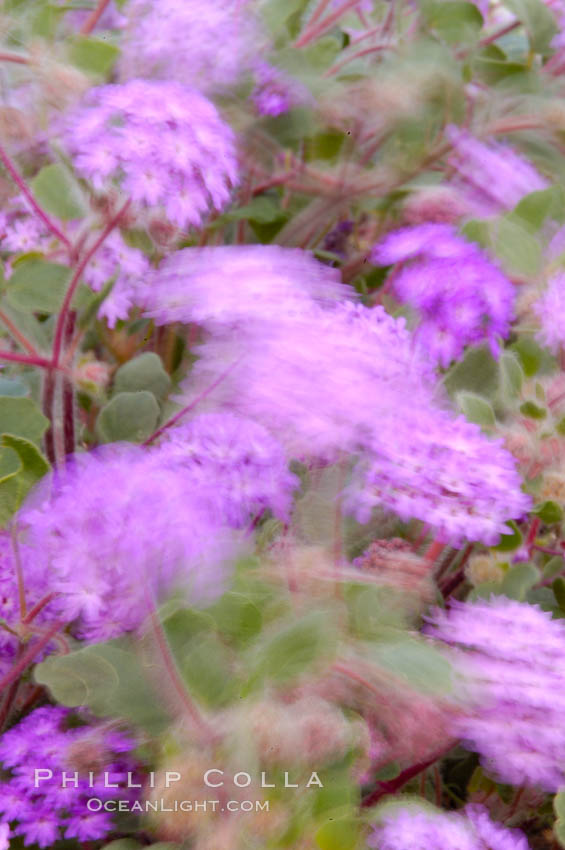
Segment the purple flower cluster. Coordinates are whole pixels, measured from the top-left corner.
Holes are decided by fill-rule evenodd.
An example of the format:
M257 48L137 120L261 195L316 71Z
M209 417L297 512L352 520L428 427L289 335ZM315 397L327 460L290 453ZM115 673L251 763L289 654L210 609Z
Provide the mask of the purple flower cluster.
M443 812L413 807L397 808L391 813L383 817L382 823L375 827L368 841L369 846L381 850L444 850L529 850L529 845L525 836L519 830L510 830L491 820L486 809L481 806L468 805L460 812Z
M0 214L0 251L15 254L36 251L46 251L53 238L43 223L33 212L22 195L18 195L8 200Z
M267 116L276 116L286 112L291 108L307 101L308 95L305 89L288 75L282 71L266 63L262 62L255 67L255 86L252 92L251 97L259 114Z
M477 246L464 240L451 226L443 224L429 224L393 232L373 249L372 261L384 265L407 263L393 273L392 284L397 297L417 310L420 317L416 336L432 361L446 367L454 360L459 359L467 345L487 340L494 354L498 352L498 337L507 337L513 315L514 287L501 271L489 260Z
M565 342L565 273L558 273L549 280L547 288L544 294L533 306L534 313L540 318L541 327L538 336L541 342L554 352L558 351Z
M313 302L310 307L245 325L245 335L220 333L199 347L200 359L184 387L191 397L216 381L208 402L260 422L281 440L291 457L335 459L345 452L364 456L347 496L347 506L363 520L375 505L385 505L405 518L416 517L434 526L445 540L457 544L464 539L494 543L507 531L506 520L524 515L531 501L521 490L515 461L499 442L486 439L478 427L454 416L441 402L432 368L416 347L402 320L395 320L381 308L371 309L345 301L325 308Z
M475 214L481 217L488 217L513 208L526 194L547 188L549 184L526 159L517 153L508 145L481 142L467 132L451 125L446 131L447 136L453 147L453 152L450 158L450 165L457 170L458 183Z
M0 809L3 829L11 823L14 836L22 836L25 845L49 846L63 838L89 842L103 839L113 828L111 815L106 811L94 812L88 809L87 802L90 797L105 799L125 798L127 789L105 787L127 780L127 773L134 774L136 765L130 754L136 744L127 734L101 726L78 726L64 729L70 711L61 707L46 706L33 711L0 738L0 760L11 776L0 783ZM66 771L70 781L62 788L62 771ZM91 763L82 770L78 766L87 756ZM103 772L108 773L108 782L104 781ZM73 782L75 771L78 775Z
M565 624L533 605L493 596L490 600L471 603L452 602L449 610L437 609L431 619L428 631L433 637L454 646L453 665L462 673L468 684L471 707L463 708L453 731L482 755L485 765L500 781L515 785L539 786L548 791L556 792L565 783L565 674L562 667L565 654Z
M140 626L148 614L148 596L159 598L180 586L193 602L222 592L223 559L233 552L234 537L222 529L219 518L212 515L208 507L213 500L194 488L180 467L161 465L160 453L125 444L102 448L95 452L76 456L65 469L44 483L20 511L20 522L29 543L23 565L26 572L36 560L44 565L50 576L50 589L58 593L56 604L58 615L68 622L75 622L78 636L93 642L109 639ZM210 480L206 486L213 488L217 483Z
M92 258L84 271L84 281L97 293L109 282L114 280L113 288L100 307L99 316L106 318L109 326L114 327L118 319L126 319L131 308L138 298L138 293L150 269L149 261L141 251L126 244L119 231L113 231Z
M288 520L293 494L299 483L298 478L289 472L287 459L280 443L259 424L227 413L202 415L167 432L167 437L159 449L161 463L166 467L183 470L193 489L211 499L210 509L224 524L237 528L249 521L249 517L270 509L279 519Z
M195 322L211 329L218 329L252 321L269 322L281 315L298 314L308 308L312 302L329 303L344 297L353 290L341 283L339 271L317 261L304 251L272 245L244 245L184 249L168 256L148 279L148 285L143 294L147 314L161 324L173 322Z
M498 543L501 535L508 534L507 519L522 517L531 507L531 498L521 490L515 459L505 448L502 440L487 440L478 426L438 408L414 406L409 398L396 400L394 408L384 412L369 450L360 461L349 490L347 503L361 522L368 521L372 507L383 504L405 520L416 518L434 527L438 539L456 546L465 541L480 541L490 546Z
M89 90L81 105L67 113L64 137L78 173L91 180L96 189L104 190L112 180L140 207L162 209L169 221L180 228L198 227L210 208L222 209L230 198L230 187L238 180L234 133L221 118L214 105L202 95L175 82L150 81L138 79L122 85L101 86Z
M214 0L213 4L205 0L165 0L157 5L149 0L131 0L125 9L128 19L120 64L121 79L136 77L154 77L176 81L208 93L222 91L238 83L244 73L251 70L263 37L257 20L251 12L248 0ZM221 58L217 53L221 45Z

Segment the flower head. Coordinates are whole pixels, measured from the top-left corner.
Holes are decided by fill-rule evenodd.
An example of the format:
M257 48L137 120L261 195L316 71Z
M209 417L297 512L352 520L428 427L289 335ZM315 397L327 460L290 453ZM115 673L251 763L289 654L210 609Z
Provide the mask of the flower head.
M150 81L138 79L121 85L106 85L89 90L80 106L68 112L64 137L79 173L92 181L95 188L102 189L112 180L141 208L162 208L168 219L179 228L197 227L211 207L220 210L230 198L230 187L237 180L237 166L233 133L220 117L214 105L202 95L175 82Z
M293 491L300 481L288 471L288 463L281 445L267 430L257 423L228 413L202 414L188 423L169 430L159 450L161 462L166 466L182 469L192 486L212 498L211 509L216 516L221 516L225 523L239 528L253 515L268 509L282 519L288 519Z
M253 15L248 0L214 0L213 4L205 0L165 0L157 6L150 0L131 0L126 8L127 24L120 67L122 80L138 76L176 80L204 92L210 93L224 90L237 84L245 72L250 70L261 42L261 31L257 18ZM217 60L219 44L222 48L221 62Z
M565 654L565 624L536 606L500 596L472 603L452 602L448 610L435 610L427 630L432 636L454 646L453 662L467 680L472 705L462 710L453 731L482 755L485 766L501 781L511 784L540 786L548 791L557 791L565 781L565 673L562 660Z
M128 774L134 772L136 765L130 754L136 745L135 740L124 734L119 735L101 726L92 725L64 728L70 714L69 710L59 707L45 706L34 711L0 737L0 760L10 771L10 776L2 781L0 789L0 811L5 821L16 822L15 834L23 836L25 845L37 844L41 847L51 846L63 837L96 840L105 838L114 827L109 813L92 813L87 806L90 797L106 798L109 791L114 798L132 796L124 787L108 789L103 773L108 773L115 785L125 781ZM72 775L76 770L76 760L79 755L87 762L88 773ZM61 777L63 770L72 779L62 787Z
M432 361L445 367L461 356L466 345L487 339L495 355L498 350L497 337L507 337L513 315L514 287L499 269L493 265L477 246L461 238L451 226L443 224L427 224L394 232L373 249L372 260L382 264L407 263L392 278L394 291L398 298L416 309L420 317L416 333L420 343Z
M548 183L526 159L507 145L481 142L467 132L451 125L446 132L449 140L454 147L449 163L455 168L464 193L478 216L487 217L511 209L527 194L548 188Z
M143 295L147 314L160 323L181 322L195 322L215 330L254 320L270 321L282 315L299 314L313 303L330 303L348 294L351 289L341 284L339 272L319 262L304 251L272 245L251 245L247 246L228 246L184 249L169 256L149 278Z
M552 277L545 292L533 306L533 310L540 320L541 328L538 334L540 341L555 353L565 342L565 273L559 273Z
M403 808L399 806L389 814L385 815L370 837L369 846L383 850L440 850L529 850L528 842L524 835L517 830L510 830L491 820L486 809L481 806L468 806L460 812L443 812L411 806Z
M211 502L202 491L206 482L199 482L199 490L187 482L180 469L162 466L158 454L133 446L109 446L92 453L77 456L67 467L41 486L20 511L20 521L30 548L24 565L34 558L45 561L50 572L50 588L58 593L56 602L59 615L69 622L76 621L79 634L89 640L100 641L137 628L148 614L147 595L160 597L180 585L195 601L220 591L221 561L230 549L230 541L207 507ZM216 483L208 481L205 486L213 487Z

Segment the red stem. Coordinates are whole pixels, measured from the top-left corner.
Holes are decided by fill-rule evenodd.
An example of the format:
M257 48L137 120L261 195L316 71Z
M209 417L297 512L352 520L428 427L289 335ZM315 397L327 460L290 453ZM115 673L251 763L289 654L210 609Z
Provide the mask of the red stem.
M436 763L441 758L450 750L445 750L426 761L411 766L403 771L394 779L387 782L379 782L373 791L362 800L361 806L365 808L372 806L386 795L393 794L409 781L420 773Z
M55 622L34 645L30 646L22 655L18 662L0 680L0 692L18 678L34 660L42 649L49 644L56 634L66 623L61 620Z
M359 0L345 0L336 10L318 23L312 27L307 27L303 34L293 46L299 48L305 46L322 34L341 18L344 13L358 4Z
M0 321L2 321L8 329L16 341L18 341L22 347L28 351L31 356L38 356L38 352L32 344L20 331L17 327L2 310L0 312Z
M74 406L74 398L73 385L72 380L66 376L63 379L63 425L64 453L66 457L74 453L75 447ZM70 311L68 315L68 319L65 331L65 345L67 348L73 338L76 316L76 311Z
M0 52L0 61L5 61L20 64L30 64L30 59L27 57L19 54L4 52Z
M26 625L30 624L35 618L58 594L55 592L50 592L36 603L28 612L22 621Z
M106 226L94 244L84 256L77 266L66 293L57 321L54 338L52 361L54 368L58 367L61 351L64 331L71 302L84 270L92 258L115 227L131 203L129 198Z
M20 354L5 350L0 350L0 360L4 360L17 363L36 366L44 368L51 368L51 361L40 356L34 355L35 356Z
M70 251L72 248L70 241L36 201L22 176L19 172L2 145L0 145L0 159L14 181L31 206L34 211L47 227L66 247Z
M99 0L98 4L89 17L88 17L80 31L81 35L89 35L97 24L100 18L109 4L110 0Z
M148 446L153 442L163 433L171 427L205 398L220 384L235 367L239 363L239 359L235 363L231 364L229 368L222 372L218 378L197 396L192 402L182 409L144 441L141 445Z

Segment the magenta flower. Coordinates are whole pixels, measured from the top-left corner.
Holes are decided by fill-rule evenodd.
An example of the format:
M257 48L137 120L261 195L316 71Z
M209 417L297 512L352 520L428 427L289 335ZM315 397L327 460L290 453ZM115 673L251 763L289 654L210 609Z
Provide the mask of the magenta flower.
M162 209L169 221L180 228L197 227L212 207L220 211L230 199L230 188L237 180L237 165L234 134L220 116L213 104L202 95L175 82L133 80L125 84L97 87L88 91L81 105L67 113L64 136L78 173L92 181L95 189L102 190L114 182L141 208Z
M486 438L478 427L451 413L438 389L433 370L401 320L395 320L381 308L370 309L346 302L325 308L314 304L307 310L240 326L231 336L224 328L199 348L200 358L184 385L188 401L216 381L207 403L258 421L281 441L289 455L304 460L333 460L347 453L361 457L346 493L346 507L364 522L378 504L389 508L404 518L416 517L433 526L444 540L458 546L462 540L480 540L490 545L508 530L506 520L523 516L532 503L522 489L514 458L500 443Z
M467 132L451 125L445 132L454 149L449 162L456 170L460 185L468 201L479 217L487 217L513 208L527 194L547 188L549 184L526 159L507 145L481 142Z
M67 468L42 484L20 511L20 521L29 544L24 565L37 561L44 564L50 575L50 589L59 594L54 604L60 617L76 624L77 634L89 641L101 641L140 627L148 613L148 595L160 598L179 586L195 602L222 592L222 560L233 551L233 538L223 532L220 518L212 516L208 507L212 502L203 491L204 481L197 490L179 468L161 466L160 455L125 443L77 456ZM213 487L217 484L210 480L206 486Z
M154 77L169 80L175 80L204 92L211 93L224 90L237 84L243 75L251 70L263 38L257 18L251 13L248 0L214 0L213 4L205 0L164 0L157 6L150 0L131 0L125 8L128 20L120 63L121 79L136 77ZM220 62L218 58L219 44L222 48Z
M269 321L286 314L297 314L306 309L315 301L321 304L334 302L353 291L343 285L337 270L319 262L304 251L272 245L248 245L198 248L189 248L170 255L148 279L148 285L142 297L147 314L161 324L174 322L197 323L215 330L253 320Z
M71 714L66 708L46 706L33 711L0 737L0 760L10 774L0 782L0 812L4 822L0 826L0 847L9 821L14 824L14 834L23 836L25 845L37 844L41 847L51 846L61 839L97 840L104 838L115 828L109 813L92 813L87 806L89 797L132 799L133 789L124 788L128 773L138 775L137 765L131 754L137 743L128 736L96 725L64 727ZM93 750L96 754L96 765L81 772L76 765L76 758ZM62 787L61 775L64 770L70 778L77 771L79 776ZM113 783L123 787L109 788L104 780L106 771Z
M416 337L432 362L445 367L461 357L467 345L487 340L494 355L498 353L498 338L508 336L513 315L514 287L501 271L491 263L478 247L459 236L451 226L442 224L429 224L393 232L373 249L372 260L383 265L401 262L407 263L392 275L392 286L397 297L417 310L420 320L416 330Z
M141 289L150 270L149 260L141 251L126 244L118 231L113 231L87 265L83 276L86 283L97 293L108 283L114 281L110 294L106 297L99 310L98 316L107 319L109 326L113 328L119 319L126 319L131 308L138 298L137 292Z
M499 597L472 603L452 602L448 610L435 610L427 630L433 637L454 646L453 663L466 681L471 705L462 708L453 731L482 756L484 766L500 780L509 784L539 786L548 791L556 792L565 783L565 678L561 664L565 651L565 624L536 606Z
M551 278L546 290L539 300L533 306L534 313L540 318L541 328L538 334L540 341L556 354L565 342L565 273L558 273Z
M211 499L210 508L213 515L222 518L222 522L236 528L243 526L253 516L268 510L281 519L288 521L293 492L299 485L299 479L288 471L288 462L280 443L259 424L227 413L200 415L188 423L167 431L165 440L159 450L161 463L167 467L182 469L190 486Z
M519 830L510 830L491 820L486 809L481 806L468 806L458 812L442 812L428 808L418 808L414 805L403 808L399 805L376 826L368 841L369 846L381 850L453 850L529 850L529 845L525 836Z

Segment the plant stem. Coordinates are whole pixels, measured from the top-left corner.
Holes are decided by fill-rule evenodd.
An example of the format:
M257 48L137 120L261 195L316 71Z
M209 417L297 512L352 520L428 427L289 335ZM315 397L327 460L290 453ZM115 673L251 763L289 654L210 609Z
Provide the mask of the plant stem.
M347 56L343 59L324 72L323 76L327 78L336 74L346 65L358 58L361 58L372 53L392 49L392 47L388 44L381 44L369 47L368 47Z
M364 798L360 803L363 808L371 807L383 797L395 793L405 784L420 773L433 765L450 750L444 750L429 759L411 766L400 773L395 779L385 782L379 782L373 791Z
M70 241L42 208L34 198L23 177L19 172L2 145L0 143L0 160L36 214L59 241L61 241L70 252L72 248Z
M24 64L26 65L31 64L29 58L23 55L15 53L4 52L0 52L0 61L5 61L20 64Z
M55 390L56 372L50 367L45 376L43 389L42 402L43 413L49 421L49 426L44 436L46 456L51 465L55 465L56 461L54 433L54 413L53 409L55 394Z
M503 27L492 34L484 38L479 42L479 46L482 47L487 46L522 25L522 23L520 20L516 20Z
M50 368L52 364L50 360L37 355L32 356L30 355L25 355L5 350L0 350L0 360L41 367L44 368Z
M79 262L76 268L66 293L57 321L54 338L52 361L54 368L58 367L67 317L71 302L83 272L92 258L115 227L131 203L131 199L128 199L120 209L108 223L96 241Z
M143 442L141 446L148 446L166 431L203 400L220 384L235 367L240 362L238 360L232 364L210 385L199 394L195 399L182 409L163 425L158 429Z
M342 16L347 11L356 5L360 0L345 0L337 9L314 25L307 27L305 31L299 39L295 42L294 47L299 48L305 46L321 35L328 29L332 27Z
M146 599L150 609L150 618L152 627L165 668L178 695L184 708L197 729L209 740L214 737L213 731L201 715L188 693L183 681L180 676L165 633L148 590L146 589Z
M38 353L33 345L20 331L8 316L2 311L0 311L0 320L8 329L16 341L19 342L22 347L28 351L30 355L37 357Z
M81 35L89 35L97 24L100 18L109 4L110 0L99 0L98 4L89 17L88 17L80 31Z
M42 649L44 649L54 637L65 625L65 621L59 620L54 623L42 636L36 643L27 649L16 663L0 680L0 691L2 691L19 677L33 661Z
M55 592L50 592L37 602L29 611L22 621L26 625L30 624L35 618L58 594Z
M14 557L14 566L17 584L20 613L20 621L23 622L26 616L27 611L25 595L25 588L20 554L17 536L17 529L13 525L10 532L12 548Z
M63 381L63 422L64 452L65 456L73 455L75 448L74 406L74 399L73 382L68 376L64 376ZM69 311L68 318L65 330L65 347L67 348L73 337L76 318L76 311Z

